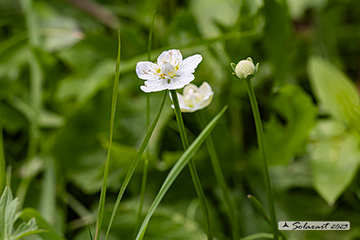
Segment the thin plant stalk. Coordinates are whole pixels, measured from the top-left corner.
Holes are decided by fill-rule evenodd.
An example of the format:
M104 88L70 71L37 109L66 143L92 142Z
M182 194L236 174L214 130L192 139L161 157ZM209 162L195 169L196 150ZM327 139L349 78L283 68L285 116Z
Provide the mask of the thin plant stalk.
M265 149L263 129L259 111L257 102L253 88L251 82L251 77L246 79L245 80L247 89L254 117L256 128L259 148L262 156L263 161L264 173L264 179L267 198L268 205L273 233L274 235L273 239L277 240L279 237L279 233L278 233L276 216L274 199L269 170L267 160Z
M6 164L4 151L3 138L2 118L1 113L1 97L0 100L0 192L3 192L4 189L6 184Z
M118 49L116 65L115 74L113 85L112 102L111 107L110 130L109 143L106 162L105 167L103 179L103 184L101 190L100 200L99 203L97 219L96 223L95 240L99 240L101 230L104 212L104 209L106 197L107 183L110 164L110 158L113 135L115 118L117 101L117 97L118 87L120 72L120 56L121 48L120 29L118 29Z
M147 146L146 152L146 156L144 162L143 174L142 179L140 194L140 200L136 224L136 228L140 227L141 222L143 205L145 196L146 184L147 180L148 168L150 158L150 154L149 149ZM149 36L148 43L148 53L147 60L151 62L151 53L152 37L154 25L155 15L156 11L154 10L151 23ZM147 93L149 94L146 94L146 118L147 130L149 130L150 126L150 99L151 93ZM135 233L136 235L136 230Z
M127 173L119 191L119 193L113 209L112 213L108 227L105 238L105 240L108 238L112 224L115 218L116 213L123 195L138 164L141 157L144 152L147 145L151 136L160 117L162 111L165 104L166 98L168 94L168 90L166 90L161 104L159 110L148 131L140 147L138 152L133 161Z
M225 179L221 170L221 168L216 151L215 146L211 137L211 135L209 135L207 139L205 141L209 154L213 169L218 183L222 192L225 203L227 206L228 215L229 215L233 238L234 240L238 240L240 237L239 229L238 220L236 213L236 210L233 202L231 199L228 188L227 187ZM203 116L202 116L201 112L196 112L199 124L202 130L206 127L206 123Z
M200 205L202 209L205 226L207 237L209 240L213 238L210 221L208 208L207 207L206 200L201 184L196 168L194 161L191 158L188 164L192 178L200 203ZM175 90L171 90L171 94L173 102L174 102L175 110L175 114L177 121L180 134L184 150L186 150L189 148L189 144L184 125L178 100L176 91Z

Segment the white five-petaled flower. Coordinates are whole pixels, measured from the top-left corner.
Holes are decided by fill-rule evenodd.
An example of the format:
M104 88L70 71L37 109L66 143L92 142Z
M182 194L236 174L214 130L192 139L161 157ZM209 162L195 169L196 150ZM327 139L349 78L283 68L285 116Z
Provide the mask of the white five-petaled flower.
M180 89L189 84L194 78L193 72L194 74L195 69L202 60L202 56L198 54L189 57L183 60L182 53L178 50L172 49L174 50L165 51L160 54L158 58L156 63L145 61L138 62L136 66L136 72L139 78L145 80L144 86L140 87L142 91L147 92L155 92L164 90L169 89L169 90Z
M186 85L183 91L183 95L177 93L177 95L181 111L184 112L194 112L194 111L202 109L206 107L211 103L214 93L211 87L207 82L203 82L201 86L199 87L193 84ZM174 104L170 107L174 108Z

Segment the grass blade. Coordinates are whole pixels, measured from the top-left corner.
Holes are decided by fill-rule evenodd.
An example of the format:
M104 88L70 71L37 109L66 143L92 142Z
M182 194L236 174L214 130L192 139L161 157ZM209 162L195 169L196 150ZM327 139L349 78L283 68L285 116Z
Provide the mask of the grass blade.
M105 202L106 195L107 183L109 169L109 165L111 150L114 126L115 114L116 110L117 98L118 87L120 72L120 58L121 46L120 31L120 27L118 30L118 49L116 65L114 82L113 87L112 101L111 108L110 131L109 143L107 156L104 174L103 181L100 198L98 212L97 221L96 225L95 240L99 240L100 234L103 218Z
M228 213L230 220L231 227L232 229L233 239L239 239L240 237L238 222L238 221L234 204L230 197L230 196L221 168L215 148L211 135L205 141L209 154L213 169L214 169L215 176L220 187L222 192L225 203L227 206ZM196 114L198 117L199 123L201 127L203 130L206 124L201 112L197 112Z
M206 200L201 184L196 168L194 161L191 158L189 162L189 167L192 179L198 196L203 215L206 231L207 237L209 240L213 239L210 220L209 213L206 202ZM171 90L171 93L172 99L174 103L175 109L175 113L181 138L184 149L185 150L189 148L188 138L187 137L180 108L177 96L176 90Z
M166 90L161 104L159 110L142 143L137 154L134 159L129 169L121 186L115 205L113 209L109 224L106 235L105 240L107 239L113 222L117 211L121 200L127 186L135 170L144 151L148 143L153 132L158 121L162 111L168 94L168 90Z
M195 140L184 153L177 162L172 169L165 180L163 184L151 206L145 218L137 235L136 240L142 239L145 233L146 229L151 217L153 214L168 190L183 169L188 163L192 157L196 152L204 141L219 121L221 116L223 115L227 108L227 106L225 106L213 119L204 129L198 136Z
M251 203L254 207L260 214L261 216L265 221L271 228L271 223L270 219L267 214L261 203L253 196L249 194L248 196L247 196ZM282 238L286 240L287 238L285 234L282 231L278 230L279 233Z
M145 194L147 178L148 166L150 158L149 148L147 148L146 153L146 157L144 163L143 173L141 186L140 195L140 201L139 206L136 223L136 230L140 225L140 224L142 216L142 212ZM154 10L150 27L150 30L148 42L148 55L147 60L151 62L151 53L152 37L154 25L156 11ZM149 129L150 125L150 99L151 93L147 93L146 96L146 116L147 130ZM136 233L135 231L134 234Z

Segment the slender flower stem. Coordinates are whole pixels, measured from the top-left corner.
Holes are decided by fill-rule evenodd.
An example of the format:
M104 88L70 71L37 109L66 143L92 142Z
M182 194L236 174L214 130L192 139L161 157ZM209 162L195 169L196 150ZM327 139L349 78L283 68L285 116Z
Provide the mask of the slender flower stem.
M210 134L206 140L205 140L214 172L218 183L221 189L225 203L226 204L232 230L233 238L234 240L238 240L240 237L238 221L234 204L230 196L229 191L227 187L225 179L221 170L221 168L215 148L211 135ZM196 114L198 118L199 124L202 129L204 129L206 125L206 123L201 113L202 112L196 112Z
M200 205L202 209L206 232L208 240L212 240L213 238L210 221L208 208L207 208L205 196L203 191L199 177L197 173L196 167L194 161L191 159L189 162L189 167L193 182L200 202ZM171 90L171 94L172 98L175 108L175 113L181 138L184 149L185 150L189 148L189 144L185 129L183 120L180 108L178 101L176 90Z
M273 229L274 238L272 238L276 240L280 237L277 229L277 224L275 208L274 199L270 176L265 150L264 137L262 124L259 111L257 102L253 88L251 84L251 78L244 79L245 80L248 93L250 100L253 113L256 127L258 142L259 148L262 156L264 167L264 176L265 186L270 216L272 229Z

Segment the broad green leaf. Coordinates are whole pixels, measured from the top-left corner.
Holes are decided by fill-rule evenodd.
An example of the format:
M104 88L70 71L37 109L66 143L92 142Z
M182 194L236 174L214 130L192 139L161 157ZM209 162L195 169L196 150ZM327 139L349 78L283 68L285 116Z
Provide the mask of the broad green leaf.
M283 165L288 163L291 157L306 152L305 147L310 130L314 127L316 119L317 110L310 97L305 92L295 85L286 85L280 88L272 104L273 108L286 122L284 125L275 115L271 116L269 121L264 124L265 135L264 133L266 151L269 165ZM260 158L260 154L258 150L255 150L252 155L253 158Z
M46 231L47 232L39 233L40 237L45 240L64 240L64 238L57 232L55 228L48 223L47 222L35 209L30 208L26 208L19 212L19 219L20 219L24 221L29 221L35 217L38 227Z
M40 36L41 48L48 52L52 52L66 49L71 47L84 38L84 34L80 31L79 25L75 18L72 18L61 15L53 8L46 4L36 4L34 11L36 11L38 19L36 23L38 30Z
M184 153L178 161L174 166L168 175L163 184L151 206L145 218L137 235L136 240L142 239L145 233L148 224L157 207L174 181L175 181L178 176L183 169L188 163L204 141L208 136L219 121L221 117L227 109L227 106L222 109L204 129Z
M334 117L346 123L350 129L356 129L360 134L360 100L358 91L354 85L347 76L346 76L332 64L318 57L311 57L308 62L308 72L312 87L318 99Z
M22 222L11 237L10 240L13 240L20 239L26 236L33 234L40 233L44 232L44 230L38 229L37 224L35 218L32 218L28 223Z
M309 150L311 162L311 168L314 186L318 192L326 201L329 205L333 205L342 192L346 189L352 180L356 172L360 159L359 138L348 132L343 132L336 135L332 133L328 134L327 129L329 129L329 120L324 121L319 121L314 130L313 129L312 140ZM334 122L332 125L336 127L338 123ZM330 137L324 137L324 135L328 135Z
M9 187L7 185L0 199L0 239L5 240L14 240L19 239L25 236L42 232L45 231L38 229L36 221L34 218L30 219L27 224L24 222L20 224L14 233L13 232L14 225L16 218L16 209L19 203L18 198L13 199L12 193Z
M227 26L232 26L236 22L238 15L237 17L239 7L239 3L235 1L223 0L195 0L191 2L190 7L197 21L195 22L199 25L199 29L206 38L218 36L222 33L216 24L216 22Z
M7 186L4 191L1 197L0 202L0 239L9 240L11 236L13 229L13 225L15 221L15 219L16 209L19 202L18 203L18 198L13 199L13 196L9 187Z

